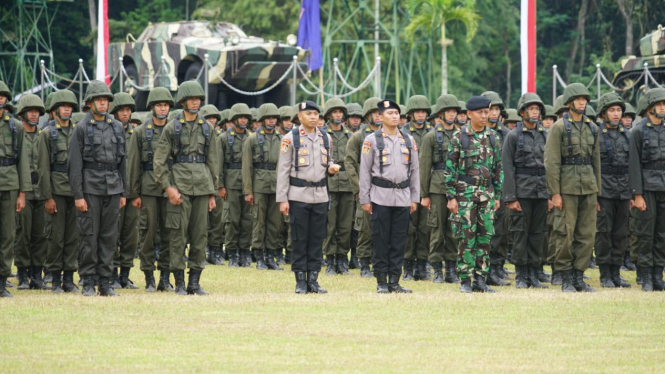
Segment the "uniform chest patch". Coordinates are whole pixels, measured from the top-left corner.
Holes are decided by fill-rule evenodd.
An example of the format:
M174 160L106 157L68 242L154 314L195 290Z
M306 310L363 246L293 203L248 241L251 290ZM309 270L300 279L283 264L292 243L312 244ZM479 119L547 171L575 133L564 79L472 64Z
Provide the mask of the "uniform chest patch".
M362 154L365 155L369 155L371 151L371 143L368 141L364 141L362 149Z
M288 139L283 139L281 145L281 153L286 153L289 151L291 143Z

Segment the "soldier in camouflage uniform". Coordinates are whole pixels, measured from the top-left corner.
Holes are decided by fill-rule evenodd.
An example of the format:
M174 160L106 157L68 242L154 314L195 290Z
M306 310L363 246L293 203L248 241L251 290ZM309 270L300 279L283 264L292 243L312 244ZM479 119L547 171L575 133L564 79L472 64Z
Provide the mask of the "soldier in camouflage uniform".
M422 205L418 204L416 211L411 214L408 237L408 242L405 254L404 271L404 279L419 280L431 280L427 266L427 261L429 254L430 230L428 226L428 215L429 211ZM407 100L407 113L411 121L403 126L402 131L406 134L410 135L414 138L417 148L421 147L423 137L431 131L433 127L427 122L427 118L430 114L431 106L426 97L421 95L414 95Z
M577 83L566 86L562 102L569 107L570 112L564 114L562 119L556 122L549 131L545 154L545 163L548 191L552 196L553 212L553 229L550 239L556 245L555 270L562 273L562 292L593 292L594 290L583 281L584 272L588 267L593 248L594 237L596 229L597 195L600 191L600 158L597 126L584 115L590 96L584 85Z
M155 175L153 161L158 142L167 122L167 117L170 109L174 104L170 91L163 87L157 87L150 91L147 102L151 115L145 123L136 128L130 140L128 147L129 194L134 208L141 210L140 230L143 238L139 253L141 271L145 274L146 292L165 291L174 291L169 282L170 272L169 230L166 226L168 200L157 182ZM156 287L154 275L156 260L160 271L160 284ZM172 169L173 161L169 160L168 166Z
M358 212L357 202L354 198L353 210L352 228L350 242L350 250L351 254L349 264L349 269L360 269L360 264L357 255L357 246L359 233L355 226L356 219L357 219L356 215ZM363 121L363 115L362 106L357 103L350 103L346 105L347 111L347 128L354 134L359 131Z
M38 185L39 177L38 157L40 145L40 137L38 132L39 116L44 114L44 107L41 99L32 93L21 97L18 107L17 114L23 125L17 129L18 149L23 151L22 155L28 158L32 188L32 192L25 192L25 207L18 216L19 222L16 233L15 264L19 270L19 289L49 289L42 277L42 272L45 262L48 242L44 236L45 216L44 199ZM28 270L30 274L30 283L26 284Z
M490 254L490 268L487 281L488 285L503 286L509 286L511 282L506 282L502 279L510 279L505 272L504 267L508 254L508 239L505 227L505 207L502 201L496 212L496 216L494 222L494 232ZM480 95L487 98L491 101L490 112L487 127L495 132L499 147L502 147L504 140L510 130L503 125L500 119L501 115L505 108L504 103L500 96L496 92L490 91L486 91Z
M118 248L114 257L114 270L111 279L111 287L116 288L139 289L129 278L130 270L133 266L133 261L138 243L138 225L140 210L130 206L126 206L120 209L119 223ZM118 121L123 125L126 144L127 144L135 129L134 125L131 121L131 114L136 108L133 98L128 94L123 92L115 94L113 102L109 105L109 112ZM128 175L128 181L132 176ZM128 152L128 158L131 157Z
M481 96L469 98L466 106L471 124L462 127L454 134L450 143L446 165L446 193L448 201L447 207L451 213L453 234L458 240L458 251L457 268L461 281L460 291L464 293L477 292L497 292L486 285L485 280L488 270L491 238L494 233L493 218L501 198L502 186L501 155L496 133L486 127L490 110L491 100ZM469 278L472 273L474 278L473 288Z
M597 264L600 269L600 278L601 287L630 287L629 283L621 280L620 269L623 264L624 256L626 249L629 224L629 211L631 196L628 183L629 133L621 124L622 113L625 107L623 99L617 94L613 92L602 95L598 103L598 110L601 120L599 125L601 164L601 192L598 197L600 209L597 214L597 229L594 248L596 255Z
M457 242L452 232L447 204L445 181L445 166L450 142L456 129L455 122L460 108L458 99L453 95L443 95L438 98L435 108L436 113L441 119L443 123L424 136L419 151L421 205L429 211L427 222L430 232L429 255L428 259L434 269L433 283L460 283L456 273ZM443 272L443 261L445 261L445 279Z
M251 206L253 219L252 246L253 254L256 260L258 270L284 270L275 262L276 250L279 245L279 236L282 229L283 219L276 200L277 163L279 158L282 136L278 133L277 124L280 115L278 108L273 104L262 104L259 110L258 117L262 125L255 133L249 135L243 146L242 155L242 182L245 201Z
M366 122L348 141L344 163L349 180L355 196L359 195L359 177L361 150L362 145L366 137L381 128L382 124L381 117L378 113L378 104L381 100L378 98L372 97L365 101L363 107L363 116ZM373 277L370 268L370 259L372 255L372 236L370 224L370 215L363 211L361 205L357 203L356 217L354 225L359 232L357 247L357 255L360 263L361 273L361 277Z
M219 180L219 196L225 200L222 215L222 221L225 225L225 245L229 260L229 267L251 267L251 255L249 251L251 244L253 229L251 207L245 200L243 193L242 168L242 157L244 144L248 137L248 126L252 115L247 104L234 104L229 116L234 126L217 139L221 158Z
M539 96L533 93L525 93L519 100L517 110L522 119L514 129L510 131L503 145L502 158L504 177L503 193L509 221L509 229L512 240L514 241L512 259L516 269L516 288L523 289L531 287L538 288L548 288L540 282L538 274L542 267L543 262L542 253L544 234L546 230L546 215L549 195L547 194L544 161L544 150L547 138L547 131L540 123L541 116L544 112L544 105Z

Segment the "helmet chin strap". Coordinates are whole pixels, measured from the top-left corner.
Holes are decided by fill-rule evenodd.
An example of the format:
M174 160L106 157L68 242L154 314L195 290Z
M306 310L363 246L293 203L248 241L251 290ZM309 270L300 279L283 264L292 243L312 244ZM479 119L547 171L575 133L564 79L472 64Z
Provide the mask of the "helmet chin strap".
M185 104L182 106L184 107L183 109L189 113L192 114L196 114L201 110L199 109L190 109L187 107L187 103L185 100Z
M414 120L413 122L418 125L424 125L425 123L425 121L420 121Z
M343 122L343 120L338 120L332 119L331 122L336 125L341 125Z
M167 118L167 115L158 115L154 109L153 107L152 113L153 117L154 117L160 120L163 120Z
M493 124L499 123L498 122L498 118L494 119L489 118L488 121Z
M622 122L618 121L620 122L613 122L608 120L607 122L606 120L606 123L612 126L616 127Z
M649 113L659 119L665 119L665 114L660 114L658 113L654 110L653 110Z
M99 111L97 108L95 101L93 99L92 104L92 111L94 115L99 116L106 116L108 113L108 111L104 112Z
M455 119L454 121L450 121L443 119L443 122L447 124L448 125L454 125L455 123Z
M71 115L69 116L61 116L60 113L59 108L56 112L56 116L63 121L67 121L71 119Z
M240 129L245 130L247 127L246 123L245 125L238 124L240 123L236 120L235 122L234 120L234 126L238 127Z

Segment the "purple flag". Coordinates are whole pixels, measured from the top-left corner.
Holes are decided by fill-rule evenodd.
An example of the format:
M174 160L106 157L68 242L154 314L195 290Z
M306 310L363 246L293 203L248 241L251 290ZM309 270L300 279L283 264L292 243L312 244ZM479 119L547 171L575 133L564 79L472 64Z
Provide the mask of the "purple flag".
M310 54L308 64L311 71L317 70L323 66L321 39L319 0L302 0L298 31L298 46L304 49L310 50Z

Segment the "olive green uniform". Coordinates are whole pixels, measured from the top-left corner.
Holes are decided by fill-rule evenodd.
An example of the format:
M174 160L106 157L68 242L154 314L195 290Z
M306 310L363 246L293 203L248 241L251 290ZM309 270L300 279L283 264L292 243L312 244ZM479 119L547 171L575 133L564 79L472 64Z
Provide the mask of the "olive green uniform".
M505 222L506 218L505 213L505 205L502 200L499 209L495 211L494 228L494 234L491 241L492 243L490 253L490 265L502 266L508 255L508 238L505 226ZM496 126L492 128L488 126L496 135L499 147L500 147L500 153L504 141L510 130L504 126L501 122L497 122Z
M224 225L222 222L222 214L225 201L217 194L215 195L216 207L209 213L208 238L208 248L217 250L222 248L224 243ZM220 130L215 130L215 142L224 133ZM223 263L224 259L219 257L219 260ZM211 256L216 254L212 253Z
M363 141L366 137L374 132L369 125L364 125L361 129L352 135L347 144L346 155L344 159L344 164L354 197L359 195L359 175L361 151ZM356 211L355 228L358 232L357 255L359 259L369 260L372 255L372 236L370 222L370 215L362 210L362 205L357 203Z
M118 250L116 252L114 259L114 268L130 268L134 266L133 262L138 244L138 231L140 210L136 208L127 202L126 206L120 209L119 224ZM134 124L130 122L129 124L124 125L125 144L129 144L130 138L135 130ZM127 179L131 181L131 171L128 167L127 172ZM132 150L128 147L127 152L127 158L131 157Z

